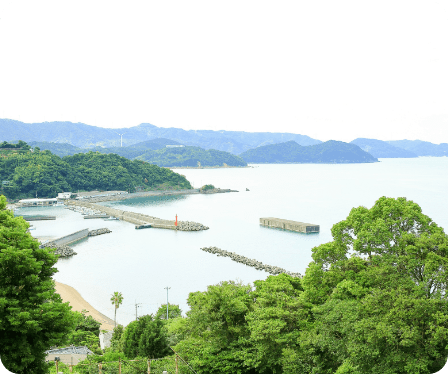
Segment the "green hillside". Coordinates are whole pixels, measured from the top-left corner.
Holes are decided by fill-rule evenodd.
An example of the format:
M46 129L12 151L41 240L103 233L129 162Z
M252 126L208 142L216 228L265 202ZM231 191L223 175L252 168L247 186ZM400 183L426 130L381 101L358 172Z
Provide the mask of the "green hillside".
M104 154L115 154L130 159L139 159L159 166L168 167L197 167L199 162L201 166L222 166L225 164L229 166L247 166L246 162L239 157L230 153L213 149L205 150L199 147L188 146L176 148L167 148L167 145L180 145L178 142L164 138L159 138L124 147L113 147L109 148L97 147L86 149L79 148L69 144L65 143L31 142L30 145L34 147L38 147L42 150L49 150L53 153L61 157L80 153L97 152Z
M147 151L137 158L159 166L170 167L188 167L207 166L211 167L216 166L246 166L247 164L243 159L239 157L226 152L211 149L209 150L205 150L199 147L185 146L187 147L171 148L165 148L153 151Z
M293 141L283 143L268 145L249 150L239 155L248 163L364 163L377 162L377 159L356 145L337 141L331 140L326 142L315 145L307 146L301 146Z
M102 154L95 152L90 152L61 158L53 154L49 150L39 151L31 152L0 157L0 179L2 183L2 193L10 199L33 197L56 197L58 192L66 191L91 190L128 190L132 192L138 185L146 190L159 189L159 188L190 189L191 185L186 178L168 169L159 167L140 160L131 161L123 157L113 154Z

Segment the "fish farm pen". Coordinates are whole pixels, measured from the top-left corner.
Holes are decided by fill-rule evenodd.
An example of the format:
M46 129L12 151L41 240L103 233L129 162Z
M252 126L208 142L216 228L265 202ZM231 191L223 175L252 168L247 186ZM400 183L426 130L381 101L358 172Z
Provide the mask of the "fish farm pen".
M320 226L315 224L306 223L290 220L281 219L272 217L268 217L264 218L260 218L260 225L267 227L273 228L277 228L287 230L304 233L318 233L320 230Z

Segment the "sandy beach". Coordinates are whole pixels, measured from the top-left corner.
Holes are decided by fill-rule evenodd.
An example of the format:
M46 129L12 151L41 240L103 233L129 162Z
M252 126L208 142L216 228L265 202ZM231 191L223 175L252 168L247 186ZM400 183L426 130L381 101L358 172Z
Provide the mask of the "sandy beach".
M114 326L114 321L108 317L99 312L95 309L87 302L83 299L81 295L72 287L55 281L55 288L57 293L59 293L64 303L65 302L69 302L70 306L72 306L72 310L81 312L84 309L88 311L86 314L91 316L97 321L101 323L100 330L113 330Z

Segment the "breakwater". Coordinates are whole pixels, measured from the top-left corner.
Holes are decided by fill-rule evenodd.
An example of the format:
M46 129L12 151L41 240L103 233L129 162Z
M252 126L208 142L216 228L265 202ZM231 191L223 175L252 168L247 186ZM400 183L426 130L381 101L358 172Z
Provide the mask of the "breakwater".
M89 231L88 229L81 230L72 234L68 235L40 245L40 248L55 248L54 253L62 257L69 257L77 254L72 248L66 245L87 237L100 235L113 232L107 228L100 228L102 229L93 230Z
M166 220L144 214L120 210L106 206L99 205L99 204L82 201L73 201L69 203L72 206L76 206L100 212L127 222L129 222L137 226L142 226L151 225L152 228L158 228L182 231L199 231L208 229L210 228L200 223L188 221L178 221L177 227L174 220Z
M104 234L112 232L110 229L106 228L100 228L102 229L93 230L89 231L88 236L95 236Z
M239 192L236 190L215 188L211 190L192 189L176 190L150 191L138 192L126 194L120 194L104 196L99 196L85 197L75 201L85 201L91 203L103 202L110 201L117 201L136 198L156 196L169 196L178 195L201 194L226 193L233 192Z
M244 264L244 265L254 267L255 269L265 271L273 275L277 275L283 273L287 274L293 277L301 277L303 276L299 273L290 272L282 268L275 266L263 264L262 262L239 255L233 252L229 252L216 247L204 247L199 249L209 253L216 254L219 256L228 257L232 259L233 261Z

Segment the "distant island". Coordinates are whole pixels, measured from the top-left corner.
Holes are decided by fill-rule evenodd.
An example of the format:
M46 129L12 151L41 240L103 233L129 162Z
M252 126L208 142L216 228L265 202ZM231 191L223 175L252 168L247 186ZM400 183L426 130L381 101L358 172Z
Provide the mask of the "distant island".
M293 141L259 147L242 153L240 157L249 163L367 163L378 162L377 158L366 152L356 145L337 141L331 140L324 143L310 146L302 146Z
M373 156L377 158L411 158L418 157L417 154L409 150L398 147L393 145L389 142L373 139L357 138L350 143L359 146L363 150L369 153Z
M42 151L36 146L33 151L26 142L20 142L21 147L16 147L12 144L2 143L3 146L0 150L0 171L1 193L10 199L41 197L55 197L60 192L66 191L115 190L126 190L130 192L163 189L192 189L191 184L185 177L168 169L157 166L141 160L132 161L115 154L101 154L97 152L80 153L75 155L61 158L47 150Z

